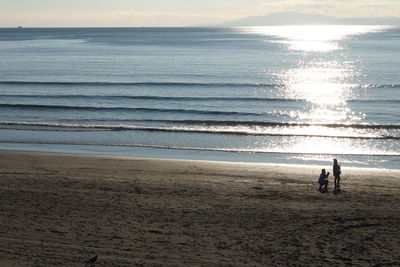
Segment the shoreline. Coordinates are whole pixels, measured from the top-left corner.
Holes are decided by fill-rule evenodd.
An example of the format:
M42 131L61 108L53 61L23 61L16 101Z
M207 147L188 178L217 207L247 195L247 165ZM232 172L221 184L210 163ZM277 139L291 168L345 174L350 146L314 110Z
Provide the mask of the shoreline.
M162 159L116 156L4 151L0 151L0 188L1 192L0 233L0 266L81 266L89 259L97 255L99 259L95 266L187 265L250 265L254 266L279 265L364 265L377 264L398 265L400 249L397 234L400 230L400 171L357 168L343 168L342 194L333 194L331 184L329 193L319 193L316 182L320 172L320 166L287 165Z
M271 166L269 167L275 166L283 168L294 168L305 169L310 168L318 170L322 168L330 169L332 164L290 164L286 163L264 162L246 162L214 160L192 159L153 157L131 156L126 155L106 154L101 154L93 152L80 153L68 152L52 152L42 151L20 150L14 150L0 149L0 154L7 153L14 153L31 155L56 156L69 156L73 157L94 158L117 159L138 161L136 160L159 161L165 161L187 163L214 164L231 165L229 164L237 165L237 164L249 167L253 165L256 166ZM350 166L346 166L345 169L360 172L379 171L397 172L400 176L400 169L380 168L358 167Z
M107 157L118 156L136 158L183 160L221 162L259 164L270 164L290 166L294 165L299 166L322 166L326 167L332 165L333 158L337 158L341 166L347 168L374 169L400 171L400 162L399 157L385 156L372 156L358 155L354 156L329 154L302 154L280 153L241 153L222 151L208 151L180 150L156 148L138 147L130 147L126 148L122 147L106 146L92 146L53 144L42 145L36 146L32 144L19 144L20 146L14 146L18 144L11 144L9 148L5 142L0 151L12 151L21 152L66 154L87 155L101 155Z

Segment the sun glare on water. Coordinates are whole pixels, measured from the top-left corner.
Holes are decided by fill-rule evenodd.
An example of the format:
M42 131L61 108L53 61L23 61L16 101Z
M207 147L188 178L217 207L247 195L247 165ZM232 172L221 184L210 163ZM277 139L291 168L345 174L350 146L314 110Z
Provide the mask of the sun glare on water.
M372 32L376 32L384 30L388 28L387 26L360 26L338 25L303 25L299 26L281 26L259 27L250 27L241 29L245 32L272 37L275 39L267 42L280 43L287 46L291 50L297 50L310 52L314 51L321 52L325 52L333 50L341 49L341 46L336 42L354 36Z
M294 67L271 74L269 70L265 72L276 77L278 82L283 85L280 92L281 97L294 99L305 100L310 103L311 107L308 111L304 110L292 113L295 120L311 123L351 123L362 119L363 114L355 114L347 107L346 102L352 95L352 87L357 86L349 81L357 80L360 73L354 62L349 61L341 54L340 50L347 49L342 45L344 39L350 39L363 34L382 31L388 28L384 26L360 26L338 25L312 25L308 26L284 26L250 27L240 28L239 30L245 33L266 36L265 42L281 44L283 49L293 53L300 59ZM291 57L290 53L286 56Z
M318 26L281 26L240 28L245 33L265 36L265 42L279 45L288 52L286 61L293 62L292 58L299 58L296 64L291 63L291 67L273 71L265 70L265 74L275 78L278 84L283 85L279 89L279 97L306 101L307 105L303 109L291 112L290 115L294 123L321 124L348 124L361 123L366 114L357 114L348 107L348 100L354 97L352 90L356 87L362 73L357 63L347 59L343 52L347 48L344 41L352 39L364 34L386 30L389 27L379 26L369 26L322 25ZM367 148L350 139L345 142L335 139L321 138L317 141L298 140L293 143L289 137L288 144L276 144L284 150L307 153L314 153L322 147L334 153L342 154L351 153L372 153L373 151L366 152ZM317 130L313 127L305 127L302 132L311 135L321 134L321 129ZM325 132L329 135L330 128L325 128ZM343 135L337 132L338 137Z

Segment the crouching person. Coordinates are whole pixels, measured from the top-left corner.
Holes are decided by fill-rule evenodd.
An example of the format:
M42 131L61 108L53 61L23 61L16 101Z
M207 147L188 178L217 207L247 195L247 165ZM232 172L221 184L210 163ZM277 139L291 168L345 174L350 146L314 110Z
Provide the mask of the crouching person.
M323 191L327 191L328 189L328 177L330 173L328 171L327 174L325 169L322 169L322 171L318 180L319 185L319 189L320 191L322 190L322 186L324 186Z

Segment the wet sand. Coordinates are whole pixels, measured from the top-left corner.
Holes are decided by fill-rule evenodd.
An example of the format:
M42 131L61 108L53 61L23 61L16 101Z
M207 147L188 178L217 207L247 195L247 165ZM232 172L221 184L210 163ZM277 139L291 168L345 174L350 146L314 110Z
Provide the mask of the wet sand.
M0 228L0 266L84 266L86 260L98 255L95 266L135 266L140 265L201 266L230 265L234 266L341 265L400 265L400 171L347 168L343 168L342 194L332 194L332 184L329 193L320 193L316 183L321 166L306 166L208 162L59 154L0 151L0 181L1 197Z

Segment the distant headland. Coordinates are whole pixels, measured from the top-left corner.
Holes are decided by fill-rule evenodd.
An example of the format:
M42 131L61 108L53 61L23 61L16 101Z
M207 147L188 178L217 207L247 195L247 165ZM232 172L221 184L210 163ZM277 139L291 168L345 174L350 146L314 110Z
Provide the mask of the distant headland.
M267 26L290 25L317 25L324 24L347 25L400 25L400 17L368 17L346 18L341 18L329 16L325 16L316 14L309 14L294 12L282 12L278 13L271 13L267 15L263 16L253 16L235 20L228 21L220 24L214 25L212 26L223 27L230 27L253 26Z

